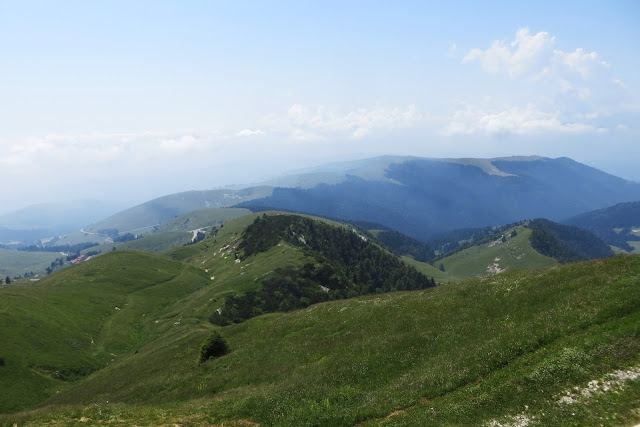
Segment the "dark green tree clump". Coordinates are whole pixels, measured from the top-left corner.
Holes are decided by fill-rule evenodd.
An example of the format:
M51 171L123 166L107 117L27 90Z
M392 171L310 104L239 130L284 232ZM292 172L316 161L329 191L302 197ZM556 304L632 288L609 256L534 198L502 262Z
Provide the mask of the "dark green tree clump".
M435 281L403 263L400 259L368 241L361 235L349 229L333 226L304 217L288 215L258 217L253 224L246 229L240 249L244 251L244 257L267 250L283 240L304 250L306 255L315 258L315 263L307 263L300 268L277 269L268 279L263 281L261 289L227 297L221 310L216 311L210 318L211 323L222 325L238 323L266 312L287 311L301 308L320 302L369 294L395 291L424 289L435 285Z
M118 236L112 239L115 242L125 242L138 239L137 238L137 236L131 233L126 233Z
M392 252L398 255L408 255L421 262L431 262L435 257L434 250L428 245L394 230L384 230L378 234L376 241L380 242L385 247Z
M613 255L612 249L600 239L592 233L576 227L561 225L545 219L537 219L530 222L529 226L532 230L530 241L533 248L540 253L554 258L562 263L573 262L583 260L604 258Z
M217 358L229 353L229 347L224 339L218 331L212 331L202 343L200 349L200 357L199 359L200 363L204 362L210 358Z

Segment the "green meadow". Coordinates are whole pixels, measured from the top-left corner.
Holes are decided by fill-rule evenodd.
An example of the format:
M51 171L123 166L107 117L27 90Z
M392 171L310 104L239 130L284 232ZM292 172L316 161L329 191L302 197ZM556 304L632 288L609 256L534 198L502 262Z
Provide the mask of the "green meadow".
M0 289L0 356L4 361L0 374L0 425L120 424L125 425L431 425L515 425L519 422L542 425L628 425L640 422L640 256L620 255L602 260L516 271L513 263L502 273L416 291L372 295L317 304L298 311L262 315L238 324L216 328L206 320L229 293L254 289L278 267L314 262L300 248L284 243L236 262L235 255L245 227L253 222L255 214L227 221L217 234L194 245L175 248L161 256L121 249L57 273L30 287ZM199 364L199 345L213 329L220 331L232 352ZM499 249L477 264L508 256L514 248L503 244ZM507 242L515 246L526 237L526 229ZM463 270L451 261L445 268L464 277Z

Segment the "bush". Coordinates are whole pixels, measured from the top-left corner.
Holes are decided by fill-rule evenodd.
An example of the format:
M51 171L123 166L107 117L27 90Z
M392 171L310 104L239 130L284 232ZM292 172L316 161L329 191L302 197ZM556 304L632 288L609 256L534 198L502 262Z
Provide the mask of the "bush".
M216 331L212 331L208 336L201 345L200 350L200 363L204 362L210 358L220 357L228 353L229 349L227 344L223 337Z

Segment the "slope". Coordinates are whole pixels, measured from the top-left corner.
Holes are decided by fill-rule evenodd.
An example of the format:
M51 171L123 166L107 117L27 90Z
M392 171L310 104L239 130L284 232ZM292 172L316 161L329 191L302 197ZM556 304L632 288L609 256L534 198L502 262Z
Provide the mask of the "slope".
M220 329L233 351L225 357L197 364L198 347L210 328L180 325L172 336L167 336L95 374L78 385L53 396L41 410L0 418L4 423L36 424L50 421L139 424L209 424L258 423L266 425L426 425L534 422L546 425L632 424L640 420L636 410L640 387L640 257L618 256L603 260L571 264L543 271L515 272L423 291L393 293L325 303L290 313L266 315Z
M442 264L444 271L455 279L480 277L486 275L499 273L505 270L530 269L549 267L557 264L556 260L548 256L542 255L532 248L530 240L532 230L522 225L518 225L506 229L502 234L504 241L501 236L488 242L468 247L452 255L443 258L435 262L436 267Z
M608 244L629 252L640 249L640 202L630 202L628 203L622 203L609 207L582 214L563 221L566 224L576 226L590 231L602 239Z
M196 269L171 260L133 251L117 251L48 276L35 285L0 288L0 340L3 344L0 350L3 363L0 372L0 386L4 391L0 396L0 412L13 411L28 407L59 390L116 360L120 356L153 339L167 326L168 319L158 317L160 312L187 295L207 285L208 279Z
M533 231L530 239L531 245L535 250L542 254L552 257L560 262L569 262L581 260L594 259L602 258L613 255L611 248L591 232L576 227L558 224L545 219L538 219L529 222L529 226Z
M60 253L42 252L26 252L8 249L0 248L0 276L3 280L7 276L12 278L16 276L21 276L27 273L32 273L37 274L44 273L47 267L58 258L60 257Z
M245 201L265 197L271 194L272 187L253 187L241 190L222 190L192 191L172 194L155 199L133 207L106 218L90 226L87 230L95 232L102 229L116 229L121 232L130 232L137 234L148 231L155 226L166 222L181 214L201 209L227 207Z
M3 289L0 322L0 340L13 343L1 349L3 384L11 392L0 399L0 411L10 411L31 406L53 392L57 392L82 379L91 373L157 339L167 339L182 325L200 325L223 304L228 295L259 289L265 281L283 271L295 272L304 265L319 266L318 253L312 253L294 242L283 240L277 235L273 245L262 247L250 255L245 242L252 240L246 232L250 225L284 219L291 225L334 229L328 221L320 222L306 218L275 214L269 217L251 215L230 221L213 235L197 244L173 249L165 258L133 251L118 250L54 274L32 286ZM356 238L366 258L371 252L368 245L344 226L340 226L336 234ZM340 289L334 289L336 296L345 298ZM311 245L315 234L306 232ZM245 254L242 260L235 255L239 251ZM332 267L339 270L340 265L333 262ZM327 251L336 246L329 244Z

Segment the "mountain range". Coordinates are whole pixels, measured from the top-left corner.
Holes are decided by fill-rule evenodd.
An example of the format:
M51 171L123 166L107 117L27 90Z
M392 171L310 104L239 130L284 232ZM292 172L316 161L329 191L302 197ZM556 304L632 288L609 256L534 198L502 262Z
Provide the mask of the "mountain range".
M424 241L436 234L455 229L505 224L525 219L542 218L559 221L584 213L621 203L640 200L640 184L624 180L566 158L553 159L536 156L521 156L487 159L434 159L411 157L383 156L364 160L330 164L294 173L254 186L232 190L214 190L181 192L157 198L96 221L95 212L90 214L73 205L60 214L54 215L55 210L42 206L29 212L39 212L40 220L24 220L35 215L20 211L0 217L0 227L5 227L6 240L17 237L12 230L50 223L60 226L63 222L79 224L78 216L83 214L85 231L95 232L101 229L116 229L121 232L142 233L179 215L199 209L235 206L247 208L255 211L272 209L306 213L350 221L365 221L379 224ZM46 215L59 219L47 222Z

